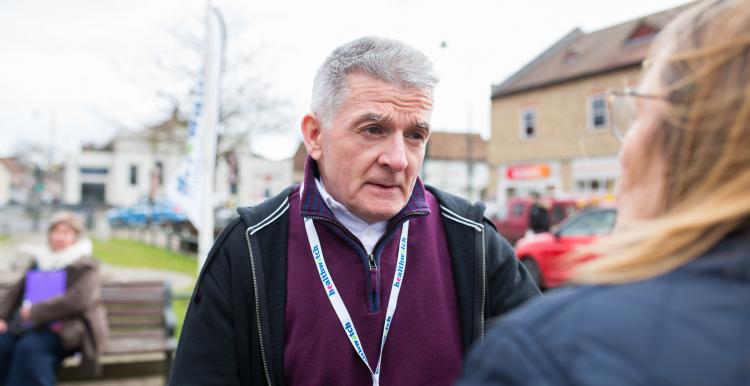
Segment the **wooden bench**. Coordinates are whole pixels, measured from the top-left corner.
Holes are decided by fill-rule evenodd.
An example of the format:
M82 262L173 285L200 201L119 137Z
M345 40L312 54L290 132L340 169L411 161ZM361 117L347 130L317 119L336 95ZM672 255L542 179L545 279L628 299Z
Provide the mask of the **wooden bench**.
M124 281L122 282L107 282L102 285L102 299L107 310L109 333L106 349L102 358L102 373L99 379L115 379L139 377L157 374L163 374L168 379L176 343L174 336L175 318L171 305L172 297L171 288L168 282L156 281ZM69 382L91 379L89 375L83 373L80 368L80 356L76 355L65 360L59 374L59 380ZM6 291L10 283L0 283L0 296Z

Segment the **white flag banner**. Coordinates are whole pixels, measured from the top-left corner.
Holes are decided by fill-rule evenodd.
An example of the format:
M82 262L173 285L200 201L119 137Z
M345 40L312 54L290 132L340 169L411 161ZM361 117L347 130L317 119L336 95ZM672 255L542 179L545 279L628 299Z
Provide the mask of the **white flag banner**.
M224 34L222 21L219 13L207 3L204 67L197 85L192 113L187 127L188 133L186 144L186 152L179 166L167 185L167 194L172 201L185 212L188 218L199 232L199 271L206 258L213 239L214 224L213 211L213 186L217 139L219 108L219 88L222 63Z
M184 212L192 224L199 230L202 223L200 208L201 196L201 187L204 182L204 172L201 157L202 151L215 152L215 144L213 150L209 144L205 143L209 149L202 149L202 132L208 129L204 123L204 86L201 79L197 84L193 109L187 128L188 133L186 142L185 153L174 175L167 182L167 194L170 200Z

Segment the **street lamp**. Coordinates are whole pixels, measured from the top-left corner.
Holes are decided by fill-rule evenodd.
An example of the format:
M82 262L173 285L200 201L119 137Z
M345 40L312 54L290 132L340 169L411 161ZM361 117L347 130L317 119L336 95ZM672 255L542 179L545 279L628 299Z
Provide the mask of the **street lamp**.
M466 102L466 132L465 136L466 146L467 178L466 185L467 199L473 200L474 189L473 187L474 165L475 162L474 157L473 129L472 131L473 120L473 116L471 104L471 90L470 86L471 72L471 61L466 59L465 66L465 85L464 83ZM446 40L442 40L440 44L440 49L447 49L448 45Z

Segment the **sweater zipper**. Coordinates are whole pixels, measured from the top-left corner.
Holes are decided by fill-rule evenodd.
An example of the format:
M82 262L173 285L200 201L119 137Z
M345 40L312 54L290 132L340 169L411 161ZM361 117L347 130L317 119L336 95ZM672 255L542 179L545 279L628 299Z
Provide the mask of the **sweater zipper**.
M376 303L376 298L378 294L377 288L379 287L378 276L378 268L375 261L374 255L371 252L368 257L370 273L371 291L372 304L375 305Z
M370 284L371 288L368 295L369 299L368 303L371 301L374 308L375 300L378 295L376 290L377 278L377 266L375 262L374 255L370 253L367 253L365 248L361 241L346 228L337 222L324 217L314 216L309 216L311 219L332 224L340 229L349 237L357 243L360 248L367 256L368 260Z
M254 257L251 245L249 233L249 228L246 232L246 240L250 256L251 272L253 280L254 295L255 301L256 320L257 324L259 340L262 362L267 383L269 386L273 385L270 375L264 342L261 322L259 298L257 280L256 271L254 261Z
M378 289L379 285L378 276L378 267L376 262L374 253L367 253L366 249L359 239L354 235L344 226L337 222L324 217L314 216L304 216L311 219L319 221L331 223L340 228L343 232L357 243L361 249L366 254L368 259L369 273L371 288L369 296L374 308L374 306L379 295ZM378 250L378 247L385 237L392 232L395 227L388 229L380 238L373 249L373 251ZM407 218L413 215L425 213L423 211L413 211L402 214L402 218Z

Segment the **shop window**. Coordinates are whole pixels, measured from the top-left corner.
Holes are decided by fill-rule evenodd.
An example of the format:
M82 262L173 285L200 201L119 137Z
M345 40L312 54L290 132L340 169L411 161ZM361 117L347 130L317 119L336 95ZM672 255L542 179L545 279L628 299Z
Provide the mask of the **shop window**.
M615 180L611 178L607 179L586 179L576 180L575 183L576 191L582 193L614 193L615 187Z
M615 189L615 183L614 179L608 179L605 181L606 185L606 192L610 193L614 193Z

